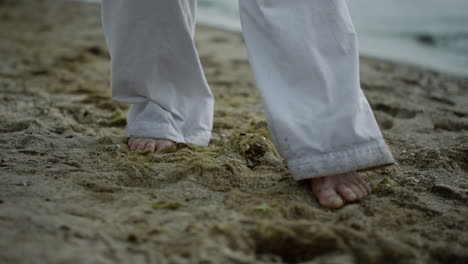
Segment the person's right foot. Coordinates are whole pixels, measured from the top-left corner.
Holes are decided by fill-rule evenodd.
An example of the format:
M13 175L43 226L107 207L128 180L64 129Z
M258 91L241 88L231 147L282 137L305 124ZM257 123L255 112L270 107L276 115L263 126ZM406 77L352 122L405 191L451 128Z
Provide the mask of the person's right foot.
M131 150L141 152L149 152L164 153L170 148L175 145L175 142L167 139L151 138L135 137L131 137L128 142L128 145Z

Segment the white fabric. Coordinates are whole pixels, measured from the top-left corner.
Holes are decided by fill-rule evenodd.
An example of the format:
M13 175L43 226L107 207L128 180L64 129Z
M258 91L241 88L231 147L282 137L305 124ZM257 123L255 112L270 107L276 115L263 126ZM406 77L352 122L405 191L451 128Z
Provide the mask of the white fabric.
M241 21L252 68L265 105L269 128L274 142L279 152L286 160L295 180L299 180L377 167L394 163L393 157L383 139L370 107L360 88L359 79L359 63L356 34L346 4L345 0L240 0ZM213 98L203 73L193 39L195 20L196 0L103 0L103 23L112 61L111 86L114 99L132 104L128 114L127 135L170 139L174 141L205 145L209 142L213 117Z

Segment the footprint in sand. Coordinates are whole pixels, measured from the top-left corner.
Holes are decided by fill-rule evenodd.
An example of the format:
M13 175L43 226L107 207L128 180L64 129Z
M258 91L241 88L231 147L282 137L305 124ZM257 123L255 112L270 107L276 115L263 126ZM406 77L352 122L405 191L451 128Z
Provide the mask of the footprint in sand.
M451 100L448 99L440 96L430 95L428 98L432 101L443 104L450 106L454 106L457 104Z
M34 121L32 120L24 120L22 121L11 121L13 122L5 121L0 121L0 133L8 133L22 131L28 129Z
M458 119L452 118L446 118L448 119L443 119L435 120L434 123L434 129L441 129L443 130L456 132L459 131L468 130L468 119L466 118L456 118Z
M376 112L378 111L374 112L374 115L381 129L386 130L392 129L394 125L393 116L386 114L388 113L382 112Z
M372 108L376 111L380 111L388 114L396 118L405 119L411 119L415 117L418 113L419 111L402 108L385 104L380 103L372 106Z

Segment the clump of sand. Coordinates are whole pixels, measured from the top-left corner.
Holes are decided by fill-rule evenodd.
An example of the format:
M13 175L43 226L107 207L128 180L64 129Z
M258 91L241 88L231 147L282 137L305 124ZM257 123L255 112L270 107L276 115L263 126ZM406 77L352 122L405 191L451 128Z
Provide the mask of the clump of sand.
M468 81L419 69L368 59L362 60L362 86L374 110L378 121L399 165L363 174L373 185L375 195L359 204L353 204L334 212L321 208L311 196L308 185L292 181L286 166L271 143L258 93L255 89L241 36L209 28L199 27L197 42L208 79L216 97L216 108L213 138L208 148L179 144L169 153L158 155L132 153L128 150L123 133L127 106L110 99L108 89L109 60L100 28L100 11L98 5L52 0L35 1L3 0L0 5L0 147L0 263L9 263L292 263L468 263L468 207Z

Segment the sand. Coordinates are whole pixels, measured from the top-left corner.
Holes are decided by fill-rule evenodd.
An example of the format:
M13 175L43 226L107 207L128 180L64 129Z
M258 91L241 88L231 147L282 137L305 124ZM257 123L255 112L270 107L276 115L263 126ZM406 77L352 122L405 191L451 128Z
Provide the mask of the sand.
M293 181L283 161L274 149L267 130L262 107L250 70L241 35L199 26L196 39L207 77L216 97L214 134L209 148L180 144L169 153L158 155L132 153L127 148L124 134L126 105L113 101L109 95L109 59L100 27L99 5L49 0L0 0L0 263L468 263L468 80L377 60L362 58L362 86L375 112L376 117L399 165L362 174L373 185L373 196L358 204L352 204L334 212L321 208L313 198L307 185Z

